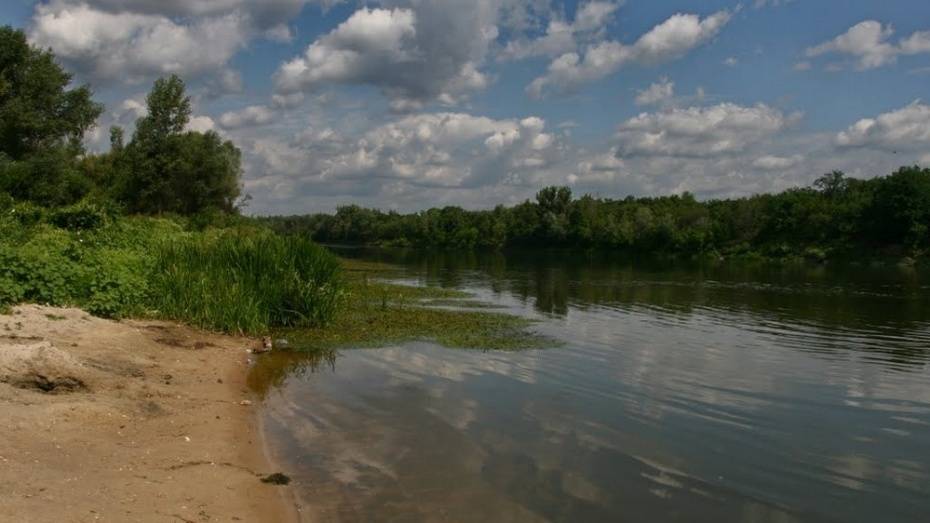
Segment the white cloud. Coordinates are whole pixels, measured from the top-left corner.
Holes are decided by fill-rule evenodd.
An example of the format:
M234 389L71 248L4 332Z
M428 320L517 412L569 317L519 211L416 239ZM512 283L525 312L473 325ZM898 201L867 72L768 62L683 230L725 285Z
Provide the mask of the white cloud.
M888 150L917 150L930 148L930 107L918 100L900 109L881 114L874 118L868 118L862 119L836 135L835 142L839 147L864 147Z
M288 201L298 194L335 192L354 195L355 199L391 192L392 202L440 188L481 192L483 188L526 183L537 186L531 182L559 161L562 147L555 136L546 132L546 122L537 117L498 120L481 116L450 112L409 115L352 136L330 128L310 128L286 141L272 137L260 138L246 145L251 171L266 173L261 179L249 180L246 185L270 201Z
M423 0L409 3L408 7L360 9L332 31L313 42L302 55L282 65L274 76L278 94L312 91L331 84L362 84L375 86L388 96L394 109L417 110L425 103L436 100L446 104L458 103L468 93L486 88L489 80L479 68L487 53L489 45L499 35L496 23L501 7L500 0L449 3L439 0Z
M666 78L662 78L659 82L651 84L647 89L639 91L635 99L636 105L641 106L653 105L668 101L674 97L674 83Z
M889 42L895 31L891 25L883 25L879 22L874 20L867 20L857 24L832 40L807 49L805 53L808 58L812 58L832 53L850 55L855 61L855 68L861 71L881 67L895 63L899 56L926 53L930 53L930 31L917 32L902 40L896 45Z
M915 32L909 37L903 40L900 45L901 52L908 55L915 54L930 53L930 31Z
M613 15L620 6L620 2L592 0L580 6L575 13L575 19L571 22L566 21L559 17L555 16L549 20L545 34L535 39L516 39L509 41L501 53L499 58L506 59L522 59L537 56L544 56L553 57L576 49L578 45L578 40L590 40L600 36Z
M573 174L569 176L568 181L573 184L603 184L612 182L625 175L627 170L625 162L620 159L616 147L612 147L607 151L603 153L594 155L589 159L584 159L579 162L577 170L578 174Z
M193 116L189 121L185 130L205 133L208 131L214 131L216 128L214 121L211 117L203 115Z
M703 19L693 14L675 14L643 35L632 45L626 45L616 41L605 41L589 46L583 56L575 52L565 53L551 62L545 75L535 79L526 89L531 96L538 97L551 90L562 93L570 92L583 85L610 75L629 63L652 65L677 59L716 36L731 19L729 11L721 11Z
M804 160L804 157L800 155L785 156L765 155L754 160L752 164L754 167L765 170L782 170L789 169L798 165Z
M37 6L29 33L31 41L40 46L51 47L59 58L73 66L79 71L101 81L123 81L138 82L152 76L173 73L189 75L220 69L247 42L247 20L239 13L231 13L217 17L194 20L188 24L179 23L165 16L123 12L117 13L97 10L85 4L70 4L66 2L55 2L51 4Z
M191 17L220 16L236 11L247 13L257 26L263 29L272 28L288 20L299 13L303 6L309 4L317 4L329 8L341 0L179 0L80 0L95 9L116 13L134 13L154 15L172 18Z
M797 114L789 115L763 104L747 107L729 103L724 103L708 107L675 108L655 113L644 113L628 120L619 126L616 136L620 154L634 156L657 156L708 157L741 152L746 148L784 130L801 117Z
M219 120L221 126L226 129L232 129L244 127L255 127L269 124L274 120L275 114L273 110L265 106L254 105L256 106L250 106L238 111L232 111L222 114Z
M735 57L727 57L723 62L723 64L729 67L734 67L738 65L739 64L739 60Z

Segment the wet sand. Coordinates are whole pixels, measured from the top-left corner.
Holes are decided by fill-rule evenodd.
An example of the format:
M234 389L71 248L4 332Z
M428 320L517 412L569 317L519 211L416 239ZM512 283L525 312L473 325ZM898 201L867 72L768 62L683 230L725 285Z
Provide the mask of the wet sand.
M22 305L10 315L0 315L0 455L0 522L90 522L94 521L185 522L218 521L271 522L298 521L298 513L291 488L263 483L259 479L277 471L270 463L260 433L256 400L246 386L252 340L207 333L171 323L148 321L113 322L92 317L80 310Z

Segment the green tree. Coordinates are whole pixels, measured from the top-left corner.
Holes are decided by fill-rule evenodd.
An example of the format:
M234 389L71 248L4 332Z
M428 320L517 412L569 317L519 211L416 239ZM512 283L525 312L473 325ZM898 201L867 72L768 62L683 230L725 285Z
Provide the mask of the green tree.
M188 215L213 210L231 212L235 210L235 202L240 194L241 159L239 150L229 141L223 141L217 133L184 132L191 114L191 99L186 95L184 82L176 75L156 80L147 98L148 114L137 121L132 140L125 148L129 166L124 180L117 184L119 197L130 211L148 214L170 212ZM115 149L110 154L122 154L118 147L120 135L111 135Z
M51 51L30 46L23 31L6 26L0 28L0 157L7 159L0 164L0 188L17 198L49 205L70 203L87 192L89 185L75 168L74 159L81 152L83 136L103 111L103 107L92 100L92 91L85 85L68 90L72 77L57 64Z

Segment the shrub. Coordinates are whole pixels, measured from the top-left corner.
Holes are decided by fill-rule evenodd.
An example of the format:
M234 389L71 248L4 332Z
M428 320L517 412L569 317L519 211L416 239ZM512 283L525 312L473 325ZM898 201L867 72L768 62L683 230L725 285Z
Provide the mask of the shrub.
M98 229L110 221L118 212L114 205L106 203L98 203L85 200L76 204L54 210L48 218L49 222L60 228L74 231Z

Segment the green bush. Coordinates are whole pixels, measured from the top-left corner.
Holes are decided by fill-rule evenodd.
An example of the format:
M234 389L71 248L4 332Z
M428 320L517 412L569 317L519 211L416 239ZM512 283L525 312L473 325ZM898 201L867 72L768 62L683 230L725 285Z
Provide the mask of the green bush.
M74 231L98 229L107 223L118 214L118 209L112 204L104 202L93 202L85 200L76 204L56 209L52 211L48 218L49 222L60 228Z

